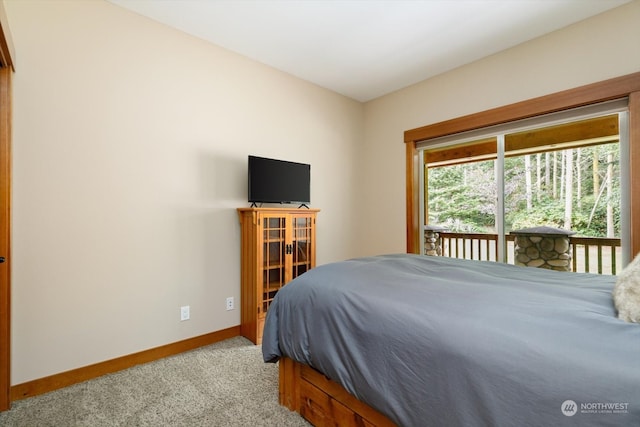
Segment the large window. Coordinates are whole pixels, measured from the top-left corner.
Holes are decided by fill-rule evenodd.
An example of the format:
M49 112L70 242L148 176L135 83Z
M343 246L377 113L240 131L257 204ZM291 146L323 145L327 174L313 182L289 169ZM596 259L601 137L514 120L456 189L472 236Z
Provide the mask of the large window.
M627 157L620 155L626 149L625 132L619 130L627 124L625 102L613 102L507 125L424 142L418 147L424 167L421 173L421 225L442 229L442 253L447 256L514 263L513 231L538 227L550 227L567 231L571 236L573 255L571 271L615 274L622 267L622 249L626 246L624 229L629 223L624 214L627 200L621 186L622 171L628 168Z

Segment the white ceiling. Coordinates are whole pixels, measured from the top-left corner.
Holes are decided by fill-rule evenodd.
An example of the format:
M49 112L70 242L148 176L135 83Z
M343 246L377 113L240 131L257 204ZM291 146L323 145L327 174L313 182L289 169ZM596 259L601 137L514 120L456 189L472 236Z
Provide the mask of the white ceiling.
M487 56L629 2L631 0L108 0L113 3L236 52L285 72L360 101L367 101Z

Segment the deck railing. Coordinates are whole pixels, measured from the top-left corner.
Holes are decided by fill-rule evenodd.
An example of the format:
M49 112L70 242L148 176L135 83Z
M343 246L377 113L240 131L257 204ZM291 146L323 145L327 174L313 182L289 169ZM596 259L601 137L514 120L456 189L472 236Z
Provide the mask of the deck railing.
M615 275L621 268L621 244L620 239L610 238L569 237L572 250L572 271ZM442 256L456 258L482 260L497 261L498 234L440 232L440 246L442 250ZM507 241L507 263L514 264L514 236L507 233L505 237Z

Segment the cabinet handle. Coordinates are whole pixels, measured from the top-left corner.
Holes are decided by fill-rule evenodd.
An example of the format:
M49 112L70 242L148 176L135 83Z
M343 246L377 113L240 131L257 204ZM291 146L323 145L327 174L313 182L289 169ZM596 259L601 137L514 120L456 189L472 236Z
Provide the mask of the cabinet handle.
M0 263L4 263L5 261L5 257L0 257Z

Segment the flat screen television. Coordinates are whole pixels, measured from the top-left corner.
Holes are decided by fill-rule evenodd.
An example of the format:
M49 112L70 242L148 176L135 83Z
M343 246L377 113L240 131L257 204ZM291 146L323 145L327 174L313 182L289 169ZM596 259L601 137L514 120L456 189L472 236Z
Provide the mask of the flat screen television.
M258 203L298 203L306 205L310 203L310 164L300 163L249 155L248 160L248 201L253 204Z

